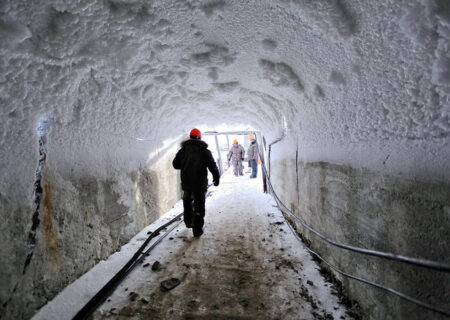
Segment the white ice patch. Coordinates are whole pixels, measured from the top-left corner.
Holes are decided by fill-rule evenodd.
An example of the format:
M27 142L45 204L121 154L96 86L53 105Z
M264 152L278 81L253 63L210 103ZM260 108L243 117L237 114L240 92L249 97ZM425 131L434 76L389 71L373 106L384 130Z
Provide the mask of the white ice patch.
M45 115L40 118L38 122L37 129L36 128L39 137L45 137L49 131L50 129L51 124L55 121L54 118L49 115Z

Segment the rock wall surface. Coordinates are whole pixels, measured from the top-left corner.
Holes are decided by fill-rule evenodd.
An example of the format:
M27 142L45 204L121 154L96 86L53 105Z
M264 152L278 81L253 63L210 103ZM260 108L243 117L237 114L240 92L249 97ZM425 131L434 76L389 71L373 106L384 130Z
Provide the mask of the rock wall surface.
M356 168L346 165L339 165L322 162L305 162L294 152L293 156L285 159L275 158L271 166L271 177L277 193L288 208L307 224L332 240L353 246L450 264L448 239L450 235L450 186L448 182L425 180L397 175L385 174L365 168ZM343 271L361 278L378 283L435 306L449 309L450 275L447 273L357 253L336 247L322 240L296 222L297 229L310 243L311 248L319 253L323 258ZM418 306L382 290L343 276L335 271L331 270L340 281L351 298L357 300L370 319L445 319L446 317ZM276 155L278 146L274 145L273 150Z
M102 143L110 142L110 146L105 153L87 154L98 141L79 144L75 132L72 140L60 140L60 126L55 125L45 138L45 161L42 165L40 174L41 200L34 206L24 205L27 201L16 203L2 201L2 212L10 212L2 225L3 240L7 245L0 248L0 255L5 263L1 271L0 297L2 302L1 311L1 319L28 319L43 305L67 285L117 250L144 227L157 219L178 200L178 176L176 171L170 167L176 145L171 145L169 150L162 150L160 143L130 140L127 148L132 155L130 159L120 158L125 152L117 152L117 137L103 137ZM38 212L34 217L38 222L33 231L31 218L34 209ZM28 255L29 263L25 269L25 260L31 249L32 255ZM133 161L136 169L131 170L129 161ZM29 234L33 234L34 243L30 243ZM148 150L156 150L156 155L149 154Z

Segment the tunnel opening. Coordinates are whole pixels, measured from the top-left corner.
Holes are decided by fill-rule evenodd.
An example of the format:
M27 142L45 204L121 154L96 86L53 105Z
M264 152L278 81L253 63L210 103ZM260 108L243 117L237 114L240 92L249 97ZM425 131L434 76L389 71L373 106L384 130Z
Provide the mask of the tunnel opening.
M251 176L252 178L256 178L258 169L257 168L261 162L259 158L258 150L261 150L261 155L264 156L265 154L264 150L260 147L259 147L258 140L261 136L260 132L256 130L245 130L235 130L231 131L227 130L223 131L204 131L205 140L215 144L217 163L221 175L225 170L225 166L228 169L235 166L232 159L232 148L235 143L242 148L243 156L239 161L240 169L233 168L235 176L238 171L243 176L244 171L247 173L255 171ZM255 167L252 169L250 158L255 158ZM262 175L264 186L265 184L264 172ZM255 148L248 148L253 144ZM248 170L244 170L247 165ZM266 187L263 192L267 192Z

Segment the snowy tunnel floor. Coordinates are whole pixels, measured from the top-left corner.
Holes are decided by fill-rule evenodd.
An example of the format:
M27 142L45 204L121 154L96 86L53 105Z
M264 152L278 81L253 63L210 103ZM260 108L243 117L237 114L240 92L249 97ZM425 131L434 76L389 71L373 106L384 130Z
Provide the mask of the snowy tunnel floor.
M186 229L182 223L146 257L143 263L134 270L95 313L92 319L352 319L341 304L332 285L323 278L316 263L286 225L271 196L262 192L261 178L250 180L247 173L242 177L234 177L228 170L222 178L220 187L210 189L212 197L207 197L204 236L194 239L191 229ZM117 253L99 264L67 288L51 302L42 308L33 319L70 319L132 255L146 237L147 232L154 229L181 211L182 206L181 201L162 218L142 231ZM170 291L161 291L160 282L173 277L180 279L182 283ZM153 271L152 266L158 260L161 269Z

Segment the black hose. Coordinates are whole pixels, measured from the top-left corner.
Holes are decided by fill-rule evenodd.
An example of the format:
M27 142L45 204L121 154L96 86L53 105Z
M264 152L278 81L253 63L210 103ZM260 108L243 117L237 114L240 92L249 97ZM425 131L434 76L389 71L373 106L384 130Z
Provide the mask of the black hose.
M183 213L180 213L168 222L153 231L123 268L109 280L95 296L90 299L80 311L74 316L73 320L85 320L101 305L126 276L141 260L145 258L146 254L150 252L156 245L176 227L180 224L182 220L176 225L170 229L167 233L158 239L146 252L142 253L145 248L151 240L155 237L165 228L182 217Z

